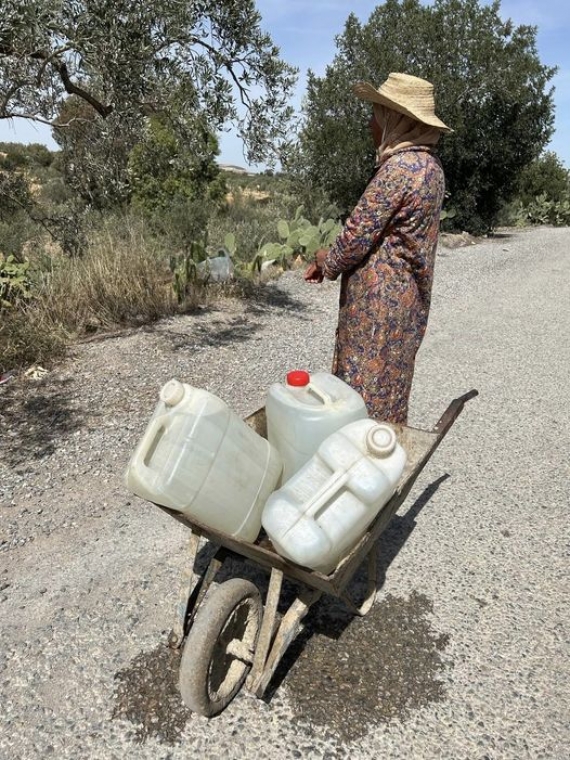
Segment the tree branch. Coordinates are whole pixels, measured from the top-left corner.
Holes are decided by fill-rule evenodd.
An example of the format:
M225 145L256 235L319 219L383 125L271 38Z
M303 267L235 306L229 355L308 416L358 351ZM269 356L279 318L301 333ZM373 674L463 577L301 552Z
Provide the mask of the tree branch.
M0 120L8 119L21 118L51 127L55 126L53 123L46 119L40 118L42 117L26 114L12 113L0 111Z
M43 51L34 51L28 53L24 56L35 60L43 61L52 65L60 76L63 85L67 93L77 96L85 101L90 105L104 118L108 117L113 110L113 106L103 104L95 98L85 89L77 85L71 80L67 66L65 62L58 59L54 60L54 57ZM10 46L4 45L0 45L0 56L10 57L18 54L17 50Z
M213 59L220 62L226 70L229 75L232 79L240 95L240 99L243 105L247 107L250 102L250 100L247 88L242 85L234 71L232 66L228 59L221 55L218 49L198 38L194 37L192 41L195 44L200 45L204 48L211 54Z
M91 94L71 81L65 61L58 64L53 64L60 75L63 84L67 93L76 95L89 103L104 119L111 114L113 110L113 106L109 105L105 105L96 100Z

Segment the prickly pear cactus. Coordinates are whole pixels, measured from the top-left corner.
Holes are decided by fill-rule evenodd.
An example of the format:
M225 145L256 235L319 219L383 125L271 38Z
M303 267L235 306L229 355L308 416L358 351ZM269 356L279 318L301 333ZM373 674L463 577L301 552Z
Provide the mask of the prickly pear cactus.
M269 242L261 245L252 263L252 270L260 271L263 264L270 261L274 262L284 269L289 268L292 257L299 255L307 260L313 257L318 248L330 247L336 238L341 229L340 223L333 219L320 220L316 226L303 216L303 207L299 206L296 210L294 218L290 220L280 219L277 223L277 237L282 242Z

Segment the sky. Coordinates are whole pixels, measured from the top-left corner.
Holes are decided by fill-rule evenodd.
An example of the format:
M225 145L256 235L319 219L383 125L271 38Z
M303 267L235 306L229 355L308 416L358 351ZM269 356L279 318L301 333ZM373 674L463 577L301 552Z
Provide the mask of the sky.
M375 0L265 0L257 0L257 6L262 18L262 26L280 49L282 58L299 69L299 77L294 106L300 107L305 88L306 74L309 68L318 75L324 74L327 65L331 63L336 52L335 36L342 33L349 13L353 12L362 22L366 22L374 8L382 3ZM547 149L555 152L566 167L570 168L570 3L566 0L502 0L499 13L503 20L510 18L516 24L537 26L537 41L538 55L542 64L559 68L551 83L554 87L555 119L555 132ZM20 120L0 120L0 141L28 143L35 142L43 143L51 149L56 149L49 127ZM233 132L221 134L220 144L221 150L220 163L246 166L241 142ZM490 4L490 0L481 0L481 4Z

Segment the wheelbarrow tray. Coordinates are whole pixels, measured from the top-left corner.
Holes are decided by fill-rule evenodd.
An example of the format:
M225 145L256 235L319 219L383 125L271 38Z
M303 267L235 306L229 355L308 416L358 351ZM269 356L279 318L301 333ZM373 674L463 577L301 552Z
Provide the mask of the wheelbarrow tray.
M312 605L325 593L341 599L355 615L365 615L373 604L377 590L376 556L375 545L393 516L405 500L419 475L441 442L468 400L476 396L478 391L473 390L463 396L454 400L431 431L393 424L398 440L407 453L407 463L395 492L370 525L365 533L333 571L327 575L293 563L279 555L263 532L254 543L249 543L207 526L181 513L159 505L155 505L191 530L190 547L191 561L186 569L177 618L169 638L169 645L176 649L183 645L208 590L225 560L232 557L248 561L269 571L270 578L258 634L245 681L246 690L258 697L263 696L276 669L286 650L300 631L302 621ZM369 567L365 600L358 606L348 594L347 587L365 559ZM218 547L206 570L200 578L194 570L196 557L201 537ZM300 589L295 599L279 621L278 608L284 578L296 582ZM260 434L266 438L266 423L265 410L261 409L244 420ZM188 705L206 715L211 715L220 710L201 709Z

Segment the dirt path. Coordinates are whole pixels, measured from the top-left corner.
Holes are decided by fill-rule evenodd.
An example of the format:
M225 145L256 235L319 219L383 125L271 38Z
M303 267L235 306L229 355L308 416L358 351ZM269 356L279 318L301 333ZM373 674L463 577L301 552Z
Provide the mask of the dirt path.
M263 404L265 387L294 365L320 371L329 367L338 293L335 282L311 288L290 272L249 303L228 302L116 338L81 345L66 362L43 378L0 386L0 417L3 438L0 461L0 756L8 760L40 758L220 758L415 758L524 759L564 757L569 742L570 680L567 661L570 593L567 581L570 394L568 390L570 293L570 229L518 232L466 248L440 249L430 326L416 366L411 423L430 428L452 398L476 386L481 395L467 407L378 547L386 581L370 616L355 621L333 600L320 603L277 677L268 703L240 695L220 717L210 722L187 712L176 693L176 664L163 644L176 606L188 535L171 519L126 492L122 478L129 457L146 424L161 385L173 376L213 391L243 416ZM253 574L263 589L265 576Z

